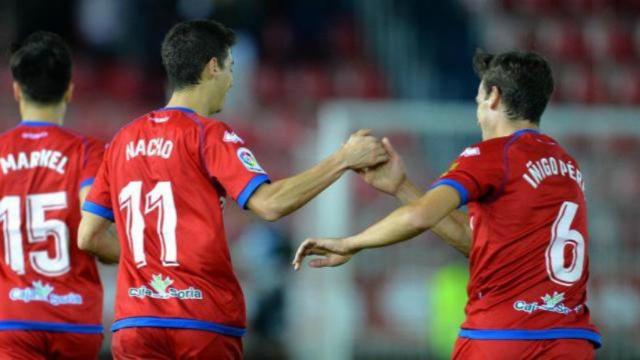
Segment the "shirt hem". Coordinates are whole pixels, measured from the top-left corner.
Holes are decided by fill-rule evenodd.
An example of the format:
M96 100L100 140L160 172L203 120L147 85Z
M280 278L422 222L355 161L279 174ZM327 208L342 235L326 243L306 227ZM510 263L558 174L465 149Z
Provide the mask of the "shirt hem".
M102 325L79 324L67 323L43 322L29 321L2 320L0 323L0 331L24 330L29 331L65 332L66 333L95 334L102 334L104 329Z
M217 323L193 319L181 318L146 317L130 317L116 320L112 326L111 331L115 332L122 329L140 327L165 328L184 329L199 330L213 332L228 336L241 337L246 334L246 329Z
M478 340L539 340L562 339L582 339L590 341L596 349L602 346L600 334L590 329L578 328L563 328L541 329L469 329L461 328L459 335L460 337Z

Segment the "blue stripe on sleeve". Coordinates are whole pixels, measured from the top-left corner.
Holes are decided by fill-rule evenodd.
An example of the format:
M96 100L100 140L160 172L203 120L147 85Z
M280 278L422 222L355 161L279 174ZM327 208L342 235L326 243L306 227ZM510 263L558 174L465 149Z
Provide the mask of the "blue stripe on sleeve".
M538 340L561 339L583 339L592 342L596 348L601 347L601 335L588 329L572 328L556 328L554 329L533 330L513 329L493 329L489 330L483 329L461 329L459 336L465 338L480 340Z
M87 334L101 334L103 331L103 327L99 325L74 324L70 323L52 323L46 322L24 321L19 321L5 320L0 322L0 331L13 330L25 330L38 331L59 332L63 332Z
M92 202L87 200L86 199L83 205L82 210L89 212L107 219L114 222L114 215L112 210L108 208Z
M175 318L147 317L131 317L129 318L121 319L114 322L111 330L114 332L124 328L141 327L171 328L184 329L190 329L207 331L235 337L243 337L246 333L246 329L205 321L193 319Z
M237 202L242 209L246 209L246 206L249 199L251 197L258 187L265 183L271 182L268 176L264 174L260 174L255 176L254 176L240 193L237 198Z
M80 187L81 189L87 186L90 186L94 184L95 178L91 177L84 180L80 183Z
M461 184L457 181L450 179L443 179L434 183L431 187L431 189L443 185L447 185L453 187L458 193L460 197L460 206L467 205L469 198L469 193L467 189Z

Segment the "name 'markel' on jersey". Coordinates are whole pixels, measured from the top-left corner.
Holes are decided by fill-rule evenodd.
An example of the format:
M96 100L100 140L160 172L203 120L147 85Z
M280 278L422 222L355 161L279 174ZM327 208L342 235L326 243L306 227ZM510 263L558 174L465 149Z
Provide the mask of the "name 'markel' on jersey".
M39 167L47 168L55 171L60 174L64 174L66 165L68 161L68 157L63 155L61 152L53 150L43 149L30 152L19 152L16 154L9 154L3 157L0 157L0 164L3 174L13 171L33 169Z

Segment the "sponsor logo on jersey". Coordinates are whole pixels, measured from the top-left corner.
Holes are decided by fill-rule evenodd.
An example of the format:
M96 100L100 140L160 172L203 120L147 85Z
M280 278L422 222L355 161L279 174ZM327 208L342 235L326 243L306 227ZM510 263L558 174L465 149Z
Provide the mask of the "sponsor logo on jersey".
M36 133L26 132L21 134L21 136L24 140L25 139L37 140L48 136L48 132L44 131Z
M244 141L234 132L225 131L223 138L224 143L225 142L238 143L244 143Z
M169 117L152 117L151 120L152 121L156 123L162 123L166 122L171 118Z
M53 286L49 284L38 281L32 281L32 287L20 288L12 288L9 293L9 298L13 301L21 301L28 303L33 301L46 302L55 306L62 305L80 305L83 303L83 299L81 295L76 293L71 292L66 294L55 294Z
M476 156L480 155L480 151L479 147L468 147L459 155L462 157L469 157Z
M168 276L164 277L160 274L154 274L151 281L149 282L150 288L145 285L135 288L130 288L128 293L130 297L144 298L148 297L156 299L162 299L164 300L173 298L183 300L203 300L203 294L201 290L191 286L186 289L177 289L170 286L175 281Z
M578 305L572 309L565 306L562 302L565 300L564 293L553 292L553 295L546 294L541 297L543 303L533 302L528 302L521 300L516 301L513 306L515 310L525 312L530 314L539 310L557 313L566 315L572 312L581 312L583 308L583 305Z
M242 147L237 150L237 155L242 164L250 171L258 173L265 173L265 172L258 163L256 159L250 150L246 148Z

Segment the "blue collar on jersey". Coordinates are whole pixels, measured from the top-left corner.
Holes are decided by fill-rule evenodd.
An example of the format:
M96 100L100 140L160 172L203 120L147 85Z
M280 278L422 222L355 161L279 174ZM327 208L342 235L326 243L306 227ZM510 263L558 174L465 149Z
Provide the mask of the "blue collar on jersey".
M55 126L60 127L60 125L53 123L44 121L30 120L24 120L18 124L22 126L34 127L51 126Z
M177 106L178 107L165 107L158 110L159 111L175 110L182 111L190 113L195 113L195 111L191 109L185 107L181 107Z
M518 137L525 134L526 133L532 133L537 134L541 133L537 130L535 129L526 128L528 129L522 129L517 131L512 134L512 136L517 137Z

